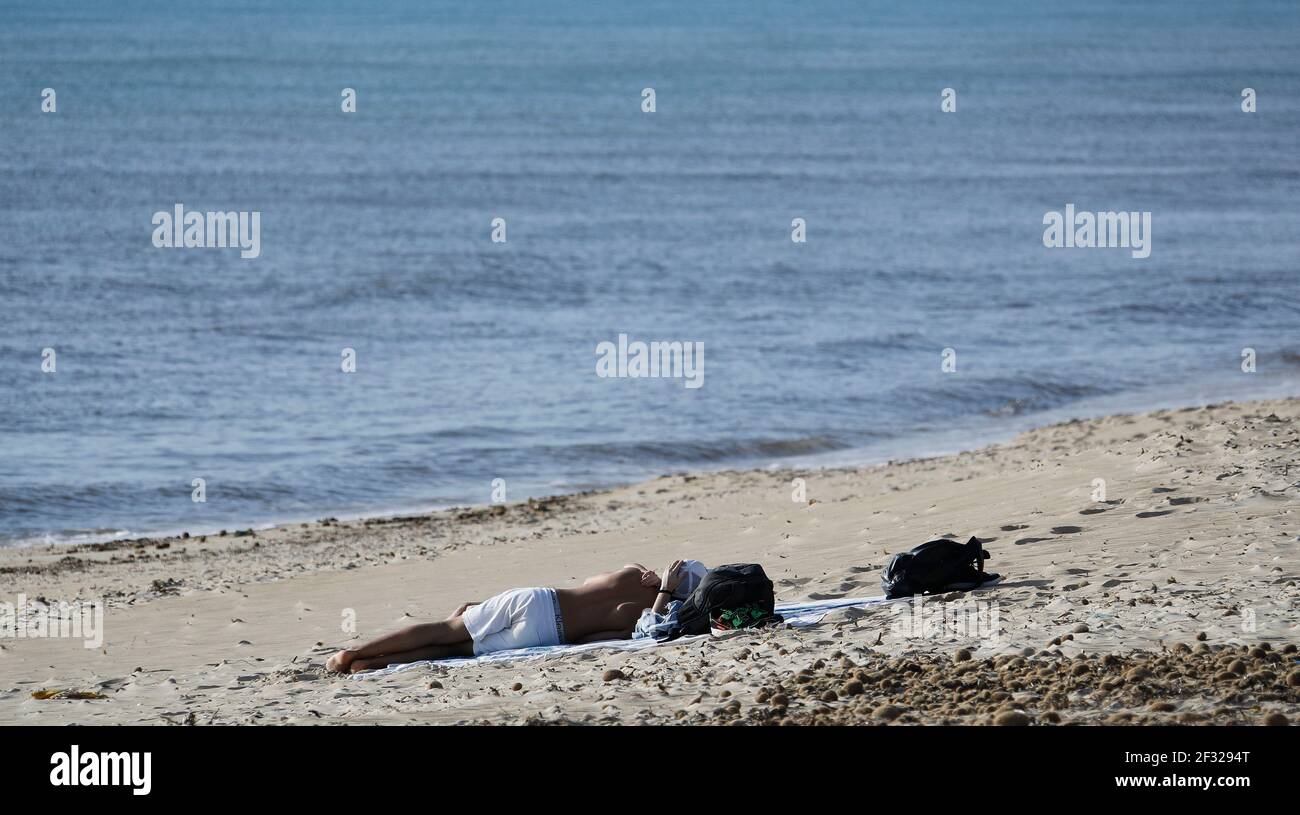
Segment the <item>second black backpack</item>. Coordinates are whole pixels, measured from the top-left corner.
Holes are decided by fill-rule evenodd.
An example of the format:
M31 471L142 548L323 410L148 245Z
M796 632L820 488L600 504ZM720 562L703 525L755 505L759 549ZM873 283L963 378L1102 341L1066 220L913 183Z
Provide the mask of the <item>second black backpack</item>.
M894 555L882 573L881 582L887 598L893 598L958 590L970 590L999 576L983 572L983 562L991 557L978 539L972 536L965 545L950 539L933 540L918 546L907 552Z
M739 620L743 614L744 627L780 622L781 618L775 614L773 585L759 564L733 564L716 567L707 573L677 612L677 627L672 636L708 634L714 620Z

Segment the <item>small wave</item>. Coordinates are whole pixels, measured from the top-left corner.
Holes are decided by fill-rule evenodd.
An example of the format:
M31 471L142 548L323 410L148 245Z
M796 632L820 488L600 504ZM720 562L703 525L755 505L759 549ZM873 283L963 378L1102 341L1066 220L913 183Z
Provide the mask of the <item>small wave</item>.
M1295 367L1300 368L1300 350L1296 349L1283 349L1278 353L1279 360L1285 365L1289 367Z
M962 378L946 377L937 385L932 383L901 388L891 395L890 403L909 406L907 414L920 427L929 426L935 422L946 422L977 414L995 417L1021 416L1061 406L1081 399L1112 394L1122 383L1112 387L1080 381L1067 382L1044 376L1025 375L1016 377Z
M895 331L886 334L839 339L820 342L814 347L813 352L818 355L842 355L855 359L860 358L862 354L875 351L920 350L931 350L935 345L919 333L911 331Z
M852 445L841 439L826 434L785 439L775 438L725 439L707 441L650 441L597 443L529 448L530 454L553 461L556 457L584 462L623 463L643 464L651 461L658 465L702 465L768 458L790 457L846 449Z

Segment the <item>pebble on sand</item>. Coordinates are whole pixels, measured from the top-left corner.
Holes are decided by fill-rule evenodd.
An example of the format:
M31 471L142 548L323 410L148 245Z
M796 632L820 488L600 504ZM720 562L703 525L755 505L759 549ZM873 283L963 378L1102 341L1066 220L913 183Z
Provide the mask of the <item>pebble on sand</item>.
M1030 717L1025 713L1018 710L1009 710L999 713L994 719L994 726L1025 726L1030 724Z
M882 704L874 709L873 714L875 718L887 721L891 721L901 715L903 712L902 708L896 706L891 704Z
M954 662L964 662L972 659L972 654L967 648L960 648L954 653Z
M1263 720L1263 724L1267 726L1285 726L1289 725L1289 720L1285 715L1279 712L1274 712L1267 715Z
M610 669L605 671L602 677L604 682L609 682L621 680L625 680L626 678L625 674L620 669Z

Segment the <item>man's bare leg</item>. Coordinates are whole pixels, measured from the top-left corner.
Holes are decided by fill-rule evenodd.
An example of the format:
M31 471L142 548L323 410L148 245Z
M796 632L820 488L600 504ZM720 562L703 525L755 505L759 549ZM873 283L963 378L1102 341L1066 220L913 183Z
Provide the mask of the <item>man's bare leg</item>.
M453 657L473 657L473 643L468 641L451 645L435 645L404 651L386 654L375 657L354 659L350 665L350 672L354 673L381 668L396 664L403 664L425 660L435 660Z
M351 671L354 662L437 646L468 646L472 655L472 641L460 616L445 620L414 625L371 641L357 648L340 650L326 661L326 669L346 673ZM414 661L420 659L439 658L425 656L407 661ZM459 651L445 655L463 655ZM397 659L383 664L392 664Z

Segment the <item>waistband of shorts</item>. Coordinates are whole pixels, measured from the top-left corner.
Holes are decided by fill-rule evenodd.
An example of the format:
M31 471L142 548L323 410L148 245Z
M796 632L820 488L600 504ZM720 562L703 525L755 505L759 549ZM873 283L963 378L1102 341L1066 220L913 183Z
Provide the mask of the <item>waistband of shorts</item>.
M545 589L551 603L558 644L566 644L567 642L561 610L557 594L553 588Z

